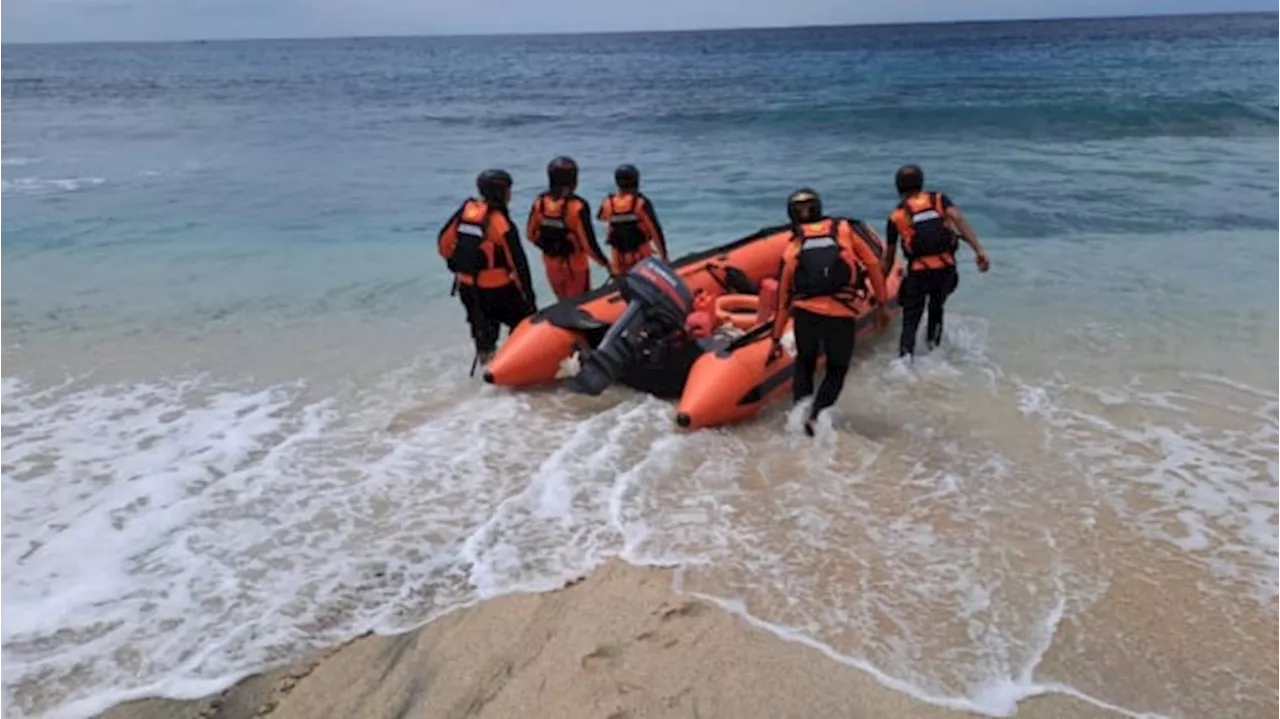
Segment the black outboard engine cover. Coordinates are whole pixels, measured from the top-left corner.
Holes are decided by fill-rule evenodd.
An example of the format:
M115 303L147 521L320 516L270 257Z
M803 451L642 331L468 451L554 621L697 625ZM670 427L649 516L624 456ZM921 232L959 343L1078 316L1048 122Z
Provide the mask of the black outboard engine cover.
M587 356L579 372L569 383L569 389L583 394L598 395L619 378L636 359L640 350L648 343L682 329L693 306L692 293L674 269L657 257L649 257L637 264L621 280L620 294L630 303L605 335L598 347Z

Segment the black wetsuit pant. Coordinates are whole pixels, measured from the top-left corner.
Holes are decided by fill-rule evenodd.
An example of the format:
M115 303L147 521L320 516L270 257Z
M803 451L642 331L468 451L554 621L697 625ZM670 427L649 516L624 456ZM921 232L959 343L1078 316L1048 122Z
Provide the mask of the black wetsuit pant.
M458 294L466 311L477 353L490 353L495 350L501 326L506 325L509 333L523 319L533 313L533 308L528 307L524 297L516 285L512 283L498 288L477 288L472 285L459 285Z
M794 332L797 353L793 397L797 402L814 393L814 377L819 356L826 355L825 375L816 395L809 415L810 419L815 419L822 410L834 404L840 395L853 356L856 333L856 319L847 317L833 317L810 312L796 307L793 312Z
M941 343L945 302L958 285L958 273L955 266L941 269L910 271L901 284L899 299L903 314L900 344L900 356L914 354L919 325L927 307L928 316L927 327L927 342L930 349Z

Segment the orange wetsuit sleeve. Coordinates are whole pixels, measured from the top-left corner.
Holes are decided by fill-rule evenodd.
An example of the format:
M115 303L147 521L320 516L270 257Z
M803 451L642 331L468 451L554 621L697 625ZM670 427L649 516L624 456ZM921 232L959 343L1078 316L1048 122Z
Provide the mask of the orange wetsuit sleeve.
M522 293L531 307L536 309L537 305L528 260L521 244L518 228L504 209L503 216L507 223L508 227L504 237L507 248L507 253L511 260L517 275L517 279Z
M459 206L442 227L439 232L437 238L437 243L438 251L442 258L448 259L444 248L446 235L456 226L460 218L463 207Z
M790 314L790 297L794 273L794 258L789 247L784 250L783 256L779 263L777 301L774 323L771 334L774 341L779 341L784 334Z
M852 228L848 222L842 222L839 232L847 247L851 247L856 257L866 268L874 291L878 300L883 306L887 301L887 290L883 270L880 260L870 248L855 238Z
M605 257L598 243L592 222L589 204L581 198L576 198L579 204L579 212L570 216L578 226L572 229L588 244L588 251L596 262L607 269L611 269L609 263Z
M669 257L664 233L658 219L652 202L644 195L639 196L641 203L640 209L638 214L647 225L648 235L657 246L661 257L666 261Z

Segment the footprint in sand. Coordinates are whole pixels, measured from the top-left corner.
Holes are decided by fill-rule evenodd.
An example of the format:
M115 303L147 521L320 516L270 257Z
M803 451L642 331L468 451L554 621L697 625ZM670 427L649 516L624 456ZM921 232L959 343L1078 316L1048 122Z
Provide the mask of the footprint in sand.
M584 656L580 662L583 669L589 671L602 666L606 667L612 664L614 659L621 656L623 650L619 646L608 644L603 644L598 647L592 652Z
M691 601L672 607L664 603L650 614L657 617L664 624L674 620L697 617L705 612L707 607L699 602ZM669 636L658 627L641 632L633 637L635 641L650 644L659 644L662 649L668 649L680 643L680 639Z
M663 622L679 618L689 618L696 617L702 614L706 611L706 607L702 604L698 602L686 602L677 607L664 609L661 606L658 611Z

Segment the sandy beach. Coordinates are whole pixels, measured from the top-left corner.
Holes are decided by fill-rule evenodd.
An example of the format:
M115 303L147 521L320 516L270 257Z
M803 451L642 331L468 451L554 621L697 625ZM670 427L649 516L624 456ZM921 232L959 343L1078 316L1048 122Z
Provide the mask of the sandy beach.
M103 714L105 719L202 719L248 717L318 719L322 717L421 718L450 717L535 717L617 719L646 717L749 718L877 717L938 718L974 715L921 703L803 645L778 638L710 604L672 592L672 571L640 568L612 560L585 579L557 592L502 597L449 615L418 630L396 636L366 636L321 653L295 665L249 677L221 694L194 701L144 700L121 705ZM1119 716L1062 695L1046 695L1021 702L1016 716L1031 718Z

